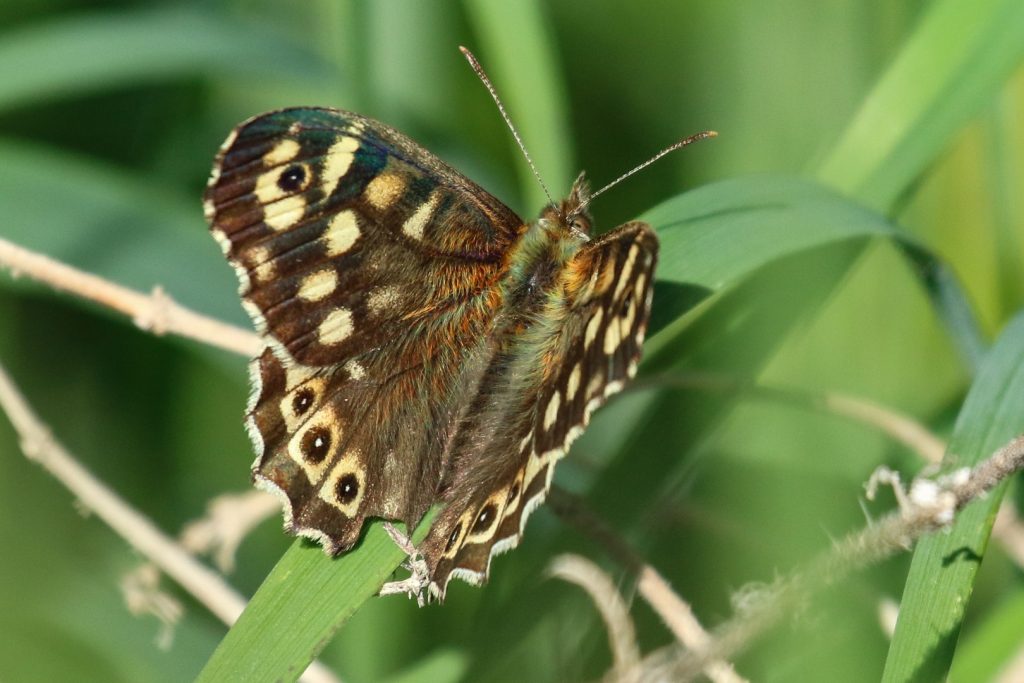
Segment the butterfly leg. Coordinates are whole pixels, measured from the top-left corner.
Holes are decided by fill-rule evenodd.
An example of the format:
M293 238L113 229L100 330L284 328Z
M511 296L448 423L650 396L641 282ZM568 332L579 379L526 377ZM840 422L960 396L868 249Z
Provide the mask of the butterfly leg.
M412 542L410 537L401 532L390 522L384 522L384 529L399 548L405 552L408 559L401 565L410 571L410 576L404 580L388 582L379 591L380 596L402 593L407 594L410 598L415 597L419 606L423 607L425 603L424 592L430 582L428 568L425 560Z

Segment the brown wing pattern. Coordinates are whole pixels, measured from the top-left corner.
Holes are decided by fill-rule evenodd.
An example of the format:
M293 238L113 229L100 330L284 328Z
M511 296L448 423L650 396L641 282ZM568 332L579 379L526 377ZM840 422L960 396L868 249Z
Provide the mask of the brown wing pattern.
M517 546L529 514L543 501L550 485L554 467L589 421L591 413L635 374L650 311L657 246L656 236L645 223L628 223L584 246L566 265L560 277L562 296L551 301L543 317L549 322L506 349L488 371L470 421L464 423L453 450L443 489L447 505L434 523L422 548L432 581L429 591L442 599L449 580L455 576L477 584L486 579L492 556Z
M458 400L474 392L486 368L493 313L502 303L498 282L507 268L506 255L523 230L522 221L500 202L394 130L358 115L327 109L290 109L259 116L241 125L222 146L204 202L211 230L239 275L242 302L269 346L252 366L254 389L249 408L250 430L258 455L253 467L254 479L285 498L286 524L293 532L315 538L332 554L353 545L367 516L416 522L435 498L451 436L465 409Z

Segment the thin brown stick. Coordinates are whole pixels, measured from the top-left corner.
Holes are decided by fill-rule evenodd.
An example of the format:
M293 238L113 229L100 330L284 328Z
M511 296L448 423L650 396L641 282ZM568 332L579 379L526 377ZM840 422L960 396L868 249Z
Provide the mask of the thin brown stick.
M58 290L74 294L129 316L137 326L156 335L173 334L250 357L257 355L262 345L255 333L197 313L176 303L158 286L150 295L144 294L67 265L0 238L0 265L8 268L14 276L23 275L47 284Z
M150 560L228 626L234 623L245 607L247 601L216 573L199 562L172 539L159 530L151 521L128 504L85 469L52 435L50 431L34 413L1 364L0 367L0 406L7 415L19 437L22 450L27 458L39 464L71 492L85 509L95 514L142 555ZM327 683L339 680L322 664L314 662L304 675L305 680Z
M701 651L709 646L711 637L696 618L689 604L673 591L667 581L650 565L646 565L640 572L637 588L640 594L656 612L676 638L679 643L691 650ZM708 661L703 671L713 683L744 683L745 679L738 674L730 663L720 659L713 659Z
M559 518L602 546L608 556L632 573L637 575L637 591L659 616L680 643L688 648L699 650L707 646L709 637L693 613L689 604L673 591L665 579L633 549L628 542L607 525L602 518L592 511L581 498L554 484L550 489L547 501L552 510ZM731 664L723 660L714 660L709 663L703 672L715 683L741 683L745 680L737 674Z
M626 604L610 578L595 564L582 556L566 554L553 559L549 568L550 575L577 585L589 595L605 622L613 658L613 674L610 678L617 683L632 683L637 680L639 673L640 653L636 643L635 629Z

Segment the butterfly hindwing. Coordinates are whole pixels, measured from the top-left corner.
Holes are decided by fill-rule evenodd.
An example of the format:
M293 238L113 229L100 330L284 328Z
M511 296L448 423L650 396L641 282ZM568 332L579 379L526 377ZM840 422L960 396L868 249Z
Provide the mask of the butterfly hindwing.
M517 546L528 516L543 500L549 488L555 465L588 423L591 413L635 374L650 311L657 250L657 237L645 223L628 223L583 246L564 268L556 291L562 294L548 303L547 317L558 321L557 332L515 349L506 366L538 369L526 374L530 387L518 387L513 393L521 398L510 413L507 404L482 405L475 411L491 439L464 438L461 446L469 451L486 442L487 453L468 454L457 451L451 456L466 463L446 496L447 504L428 535L422 548L433 580L431 592L442 597L449 579L455 576L478 584L486 578L492 556ZM492 396L504 397L499 389Z
M449 433L458 421L459 398L474 387L482 370L494 310L500 303L499 280L507 267L506 254L524 226L504 205L397 132L365 117L329 109L290 109L259 116L239 126L222 147L206 197L206 211L215 236L238 273L243 302L269 347L253 364L254 392L250 407L250 431L257 448L254 478L287 498L286 523L293 531L318 539L332 553L352 546L368 515L416 522L435 498Z

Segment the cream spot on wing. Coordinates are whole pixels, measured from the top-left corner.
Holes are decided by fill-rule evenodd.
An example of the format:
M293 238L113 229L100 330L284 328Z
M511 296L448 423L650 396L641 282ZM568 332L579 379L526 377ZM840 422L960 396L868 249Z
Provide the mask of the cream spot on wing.
M544 459L534 451L529 458L523 479L522 490L522 496L528 490L533 480L545 463Z
M383 211L391 207L401 195L405 189L405 180L401 175L394 173L381 173L368 183L364 195L367 201L378 210Z
M598 308L595 312L586 326L584 342L585 349L589 348L589 347L596 337L603 315L603 309Z
M422 240L426 226L432 216L441 196L439 192L435 191L431 195L429 199L418 207L412 215L404 222L402 230L404 234L413 239Z
M544 420L544 429L549 430L555 423L558 417L558 413L561 401L561 394L556 390L552 395L547 407Z
M326 154L322 175L325 184L324 191L327 195L332 194L348 171L353 163L356 151L360 145L360 140L355 137L345 136L335 143Z
M566 395L567 403L573 401L580 384L582 371L580 362L577 362L570 374L567 383Z
M644 288L646 284L646 273L640 273L637 277L635 282L634 291L635 298L639 300L643 293Z
M603 348L605 353L609 355L615 352L620 342L620 327L619 320L613 320L607 327L605 332Z
M305 212L307 202L305 196L297 194L278 199L272 203L265 201L260 197L261 203L265 204L265 213L263 220L272 229L278 231L286 230L301 221ZM263 180L262 176L257 185L257 193L259 197L259 183ZM276 189L276 179L273 185ZM282 193L278 187L277 192Z
M527 434L521 441L519 449L520 453L525 452L531 443L534 435L532 428Z
M280 142L262 157L265 166L274 166L283 164L295 158L301 150L299 143L295 140L291 139L285 139Z
M291 391L299 385L312 379L315 373L313 369L309 367L296 364L285 368L286 378L286 390ZM320 383L323 380L315 380Z
M344 307L339 307L332 310L321 323L318 328L318 339L321 344L328 345L335 344L343 341L351 335L353 331L353 325L352 314L350 310Z
M379 286L369 293L367 301L367 305L371 314L378 315L391 309L397 301L399 296L399 288L395 285Z
M305 277L302 281L297 293L298 297L313 302L319 301L327 297L336 289L338 282L338 276L336 272L333 268L328 268L313 273Z
M355 359L348 361L343 367L344 369L352 379L361 380L366 376L366 371L363 365Z
M635 300L631 300L625 315L619 318L620 326L620 339L625 339L632 330L636 319L636 301Z
M603 372L598 372L592 377L588 383L586 391L586 395L588 399L601 394L605 380Z
M251 265L252 271L258 281L265 282L274 278L276 271L276 267L269 248L260 246L262 247L255 247L249 252L248 259Z
M630 248L625 262L621 271L618 275L618 280L614 294L614 298L618 299L620 295L631 278L632 272L636 259L639 254L639 247L634 243Z
M361 235L356 214L351 210L345 210L340 212L333 217L325 234L326 246L328 256L338 256L348 252Z

